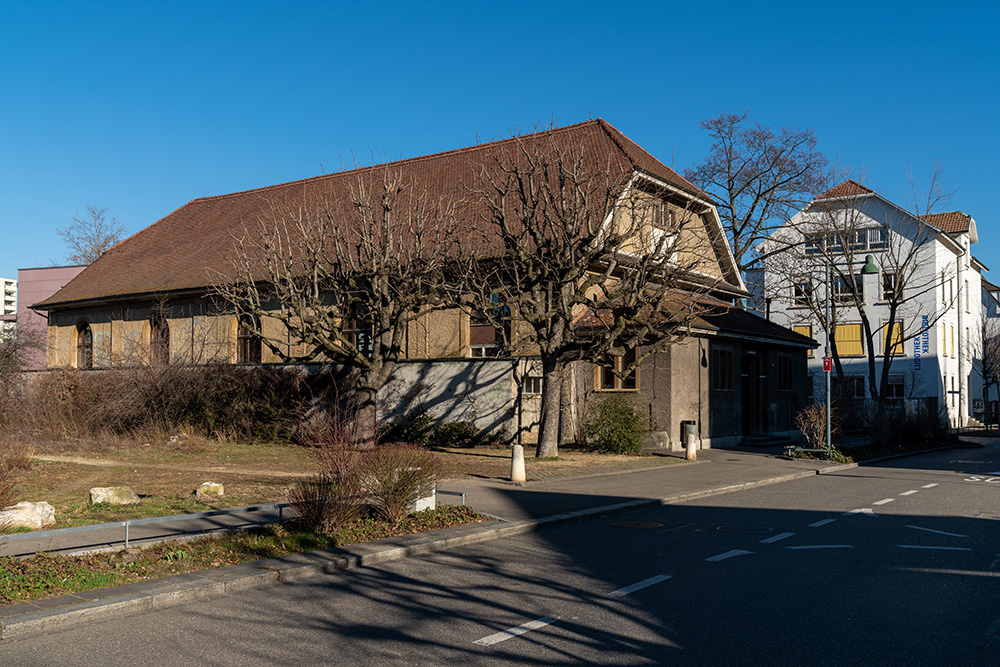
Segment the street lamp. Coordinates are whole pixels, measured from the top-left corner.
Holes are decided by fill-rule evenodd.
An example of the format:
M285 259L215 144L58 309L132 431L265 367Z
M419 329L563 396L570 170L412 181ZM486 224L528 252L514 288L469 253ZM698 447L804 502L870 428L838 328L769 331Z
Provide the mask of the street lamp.
M831 287L830 264L829 258L826 258L825 264L826 276L825 323L825 352L824 369L826 376L825 408L826 418L826 445L828 449L832 448L831 417L831 384L832 364L830 342L830 297ZM869 254L865 256L865 262L860 271L861 275L877 275L880 271L875 263L873 255ZM827 363L831 364L828 370Z

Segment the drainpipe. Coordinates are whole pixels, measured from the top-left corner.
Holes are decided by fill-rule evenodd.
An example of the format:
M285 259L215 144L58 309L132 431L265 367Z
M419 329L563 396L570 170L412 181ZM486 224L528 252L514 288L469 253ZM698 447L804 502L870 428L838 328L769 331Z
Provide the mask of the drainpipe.
M959 342L958 367L959 384L958 419L958 427L962 428L966 423L966 388L967 382L964 367L967 342L964 338L963 319L963 298L964 284L961 260L966 252L964 242L961 252L956 260L956 278L958 295L957 310L957 321Z

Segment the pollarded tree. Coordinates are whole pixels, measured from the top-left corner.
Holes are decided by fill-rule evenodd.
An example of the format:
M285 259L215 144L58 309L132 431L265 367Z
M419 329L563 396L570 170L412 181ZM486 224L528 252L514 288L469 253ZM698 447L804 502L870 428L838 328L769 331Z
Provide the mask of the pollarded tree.
M352 406L369 415L378 391L384 386L404 352L407 325L428 311L453 303L447 275L448 261L457 250L455 200L430 196L427 191L390 164L361 169L349 177L330 180L326 191L304 190L301 198L266 201L257 220L247 223L236 242L236 261L231 274L217 280L216 293L233 308L245 328L283 362L322 361L347 368Z
M690 321L705 308L699 298L720 281L718 255L725 242L703 219L712 213L706 198L688 183L686 190L643 173L612 150L596 150L593 144L565 142L556 130L498 142L480 167L478 180L469 188L483 218L476 253L465 274L466 292L472 294L476 311L502 329L513 330L521 351L538 353L542 370L542 405L537 457L558 455L562 389L567 365L578 360L606 364L609 354L620 359L611 370L621 379L629 378L643 358L682 338Z

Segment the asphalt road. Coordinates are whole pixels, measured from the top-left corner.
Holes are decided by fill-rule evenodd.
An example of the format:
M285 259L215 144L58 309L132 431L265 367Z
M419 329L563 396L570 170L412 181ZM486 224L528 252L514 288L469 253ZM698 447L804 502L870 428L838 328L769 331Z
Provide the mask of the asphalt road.
M572 664L791 665L998 665L1000 656L1000 446L931 454L680 504L556 527L527 535L197 603L0 644L1 665L313 665Z

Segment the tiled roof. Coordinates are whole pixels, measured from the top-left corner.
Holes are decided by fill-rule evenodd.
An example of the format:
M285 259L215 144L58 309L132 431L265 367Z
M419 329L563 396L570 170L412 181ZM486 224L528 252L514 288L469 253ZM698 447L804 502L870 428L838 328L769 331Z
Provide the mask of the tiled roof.
M875 194L874 191L852 180L848 180L831 189L825 193L815 198L819 200L825 199L866 195Z
M961 211L948 212L922 215L921 218L926 222L940 230L949 233L967 233L970 228L970 216Z
M719 335L737 338L758 338L778 343L785 343L799 346L816 347L816 342L812 339L757 315L750 311L738 308L732 304L706 295L698 295L677 291L675 303L666 307L667 310L683 312L690 320L691 328L712 331ZM607 325L611 316L609 310L599 311L587 310L576 321L581 328L600 328Z
M274 207L302 201L336 201L349 206L349 191L360 173L381 167L378 165L235 193L196 199L109 250L55 295L36 305L46 309L78 302L201 289L219 280L232 264L234 239L245 225L254 223ZM710 201L705 194L606 122L599 119L534 134L385 164L431 196L466 198L484 164L498 151L515 140L527 143L548 139L561 148L577 147L611 169L632 173L638 170ZM462 204L463 224L470 229L476 224L476 205L467 200Z

